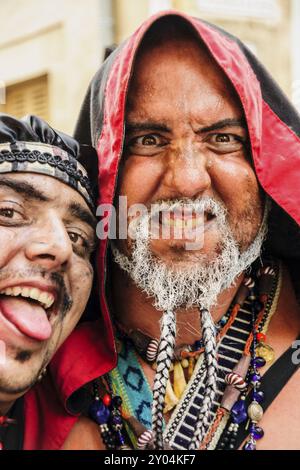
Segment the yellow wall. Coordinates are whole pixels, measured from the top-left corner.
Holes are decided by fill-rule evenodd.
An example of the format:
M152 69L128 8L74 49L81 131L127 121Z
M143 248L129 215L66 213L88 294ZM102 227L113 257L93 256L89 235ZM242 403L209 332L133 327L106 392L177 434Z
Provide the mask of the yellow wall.
M5 82L7 86L21 82L44 75L48 75L49 109L49 120L52 125L69 133L73 131L75 123L85 92L92 77L101 63L103 55L103 30L101 26L101 6L103 0L0 0L0 18L2 18L0 32L0 80Z
M291 95L292 87L291 55L290 32L291 10L291 4L290 0L276 0L281 10L281 16L279 21L273 21L265 19L258 19L242 18L238 17L230 19L222 18L222 15L207 14L205 10L201 8L201 0L171 0L169 2L171 8L205 19L222 27L226 30L237 36L252 47L260 60L270 71L276 80L288 95ZM115 35L117 42L120 42L130 35L139 24L148 17L151 10L151 0L113 0L115 15ZM228 3L224 0L224 6Z

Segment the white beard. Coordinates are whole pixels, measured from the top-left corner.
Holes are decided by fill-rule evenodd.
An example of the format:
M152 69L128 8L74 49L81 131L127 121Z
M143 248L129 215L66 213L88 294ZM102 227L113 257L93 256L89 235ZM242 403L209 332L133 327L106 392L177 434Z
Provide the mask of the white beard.
M153 305L157 310L164 311L195 306L209 311L216 302L218 295L233 284L238 275L245 271L260 256L261 248L267 232L267 216L268 212L267 205L261 226L254 240L242 254L226 219L226 209L218 202L211 198L206 197L196 201L189 200L165 201L161 204L161 209L180 207L184 204L195 211L203 210L215 215L220 237L219 253L211 260L205 255L200 253L198 263L189 263L187 268L174 269L152 254L150 247L149 224L151 215L147 214L142 216L137 223L135 230L135 237L130 258L119 251L112 242L112 249L114 260L122 270L126 271L135 284L150 297L154 299Z

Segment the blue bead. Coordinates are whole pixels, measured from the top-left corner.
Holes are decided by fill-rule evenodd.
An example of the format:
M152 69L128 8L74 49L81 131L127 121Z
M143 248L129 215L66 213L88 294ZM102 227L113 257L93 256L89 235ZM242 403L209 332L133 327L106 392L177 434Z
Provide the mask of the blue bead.
M264 432L262 428L253 424L252 424L250 428L250 432L253 437L255 440L259 440L264 437Z
M232 421L237 424L240 424L246 420L248 416L245 403L245 400L238 400L233 406L231 410Z
M257 357L251 360L251 364L253 367L260 368L265 366L266 362L267 361L263 358L261 357Z
M202 345L202 341L201 340L197 340L196 342L195 340L194 346L195 350L201 349Z
M256 450L256 448L255 444L250 441L246 442L246 443L243 448L243 450L250 451Z
M118 436L120 445L124 445L125 444L125 440L122 434L120 433L122 432L118 432Z
M112 423L115 424L122 424L122 418L119 416L114 416L112 419Z
M264 399L264 392L262 391L254 391L253 394L253 400L254 400L258 403L262 403Z
M260 382L261 378L260 374L258 373L254 373L250 375L250 380L253 384L254 383Z
M101 400L96 400L90 405L89 412L91 418L98 424L105 424L107 423L110 416L110 412L108 408L105 406Z

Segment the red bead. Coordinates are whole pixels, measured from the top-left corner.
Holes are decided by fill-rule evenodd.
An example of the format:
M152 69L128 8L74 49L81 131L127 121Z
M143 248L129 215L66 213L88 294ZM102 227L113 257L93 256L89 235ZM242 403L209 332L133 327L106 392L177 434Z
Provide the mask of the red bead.
M104 395L103 400L102 400L104 405L108 407L110 406L111 402L111 396L109 394L105 394L107 395Z
M262 333L257 333L256 337L259 343L260 342L266 342L266 335Z
M6 423L7 419L6 416L0 416L0 426Z

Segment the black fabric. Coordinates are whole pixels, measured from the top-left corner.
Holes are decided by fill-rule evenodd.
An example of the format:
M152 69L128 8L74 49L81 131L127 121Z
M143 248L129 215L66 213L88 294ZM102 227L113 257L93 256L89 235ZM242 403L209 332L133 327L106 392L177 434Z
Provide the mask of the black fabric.
M295 352L295 348L292 346L282 354L263 376L261 382L261 389L264 393L264 400L261 405L264 411L265 412L287 383L300 366L300 364L294 364L292 360L292 356ZM236 445L236 449L238 449L249 434L249 431L240 425L237 437ZM247 397L245 402L248 407L252 400L250 393ZM297 339L298 341L300 338L300 334Z
M91 82L84 99L76 125L74 133L74 137L82 144L92 145L97 149L98 140L101 134L103 123L104 104L106 84L112 68L119 53L121 52L127 41L118 46L108 57L95 75Z
M97 188L98 178L98 160L96 150L91 146L85 145L81 145L73 138L62 132L59 132L51 127L43 120L37 116L29 115L21 119L17 119L7 114L0 113L0 143L8 143L13 144L19 142L31 142L42 143L58 147L66 152L81 163L87 171L95 193Z
M67 152L75 158L77 158L79 153L79 143L74 139L61 132L59 132L50 127L45 121L33 115L29 115L22 119L17 119L9 115L4 114L0 114L0 143L13 143L21 141L30 142L38 142L56 146Z
M6 427L0 427L0 441L3 444L4 450L23 450L24 428L24 401L23 397L15 402L7 417L11 419L15 420L15 423L10 424Z
M70 413L74 415L82 414L87 416L88 414L89 407L92 401L92 396L91 392L87 388L83 387L74 392L68 399L67 402L67 408L69 412Z

